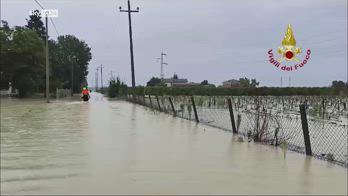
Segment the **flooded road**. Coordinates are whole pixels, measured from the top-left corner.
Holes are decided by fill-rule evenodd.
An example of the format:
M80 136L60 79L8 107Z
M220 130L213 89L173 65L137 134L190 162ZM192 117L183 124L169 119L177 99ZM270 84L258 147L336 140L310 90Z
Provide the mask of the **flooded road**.
M285 160L282 150L268 146L238 141L227 132L156 112L142 106L122 101L109 101L98 94L93 93L90 102L86 103L76 100L60 100L47 104L42 100L29 100L1 99L1 194L158 194L327 194L347 194L347 169L342 167L292 152L287 152Z

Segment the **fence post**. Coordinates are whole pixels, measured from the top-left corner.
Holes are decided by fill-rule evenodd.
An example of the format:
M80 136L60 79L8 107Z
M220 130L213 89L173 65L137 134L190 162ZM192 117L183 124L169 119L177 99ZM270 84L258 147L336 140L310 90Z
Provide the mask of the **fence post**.
M173 104L172 99L170 96L169 99L173 113L174 116L176 116L176 111Z
M231 98L228 98L228 101L227 99L229 108L231 122L232 124L232 129L233 133L238 133L236 127L235 122L234 115L233 111Z
M322 118L325 119L325 100L323 97L322 102Z
M196 122L199 123L199 120L197 112L195 103L194 98L195 97L191 96L191 101L192 103L195 116Z
M312 154L310 139L309 133L308 124L306 113L306 108L305 104L301 104L300 107L301 120L302 126L303 131L304 139L306 154L307 155L311 156Z
M148 95L149 100L150 104L150 107L153 108L152 99L151 100L151 95Z
M146 105L145 93L143 96L143 105Z
M156 98L158 105L159 111L161 111L161 108L159 100L157 95L156 94Z

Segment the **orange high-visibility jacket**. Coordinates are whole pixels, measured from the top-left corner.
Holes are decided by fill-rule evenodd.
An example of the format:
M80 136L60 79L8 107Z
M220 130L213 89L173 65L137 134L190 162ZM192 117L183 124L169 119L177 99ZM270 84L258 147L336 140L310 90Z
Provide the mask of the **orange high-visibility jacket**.
M89 90L86 89L82 91L82 95L89 95Z

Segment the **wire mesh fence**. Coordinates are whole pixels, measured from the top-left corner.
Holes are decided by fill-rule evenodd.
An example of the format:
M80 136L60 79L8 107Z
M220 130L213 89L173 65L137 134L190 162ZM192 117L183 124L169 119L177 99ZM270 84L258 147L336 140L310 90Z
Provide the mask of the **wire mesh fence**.
M61 98L70 97L71 95L71 90L69 89L58 89L57 87L56 92L56 97L57 99Z
M307 96L287 97L261 96L240 96L236 97L228 96L162 96L146 95L144 96L136 96L134 100L130 95L129 100L153 109L173 115L182 118L202 123L228 131L232 131L234 122L237 133L245 137L250 141L254 141L277 146L286 145L288 149L297 152L306 153L306 146L304 140L304 120L302 119L299 107L302 103L305 107L306 125L309 131L310 147L314 156L323 159L348 167L348 148L347 144L348 136L348 98L344 97L311 97ZM231 109L228 103L229 98L231 101ZM230 109L232 110L233 116L232 115Z

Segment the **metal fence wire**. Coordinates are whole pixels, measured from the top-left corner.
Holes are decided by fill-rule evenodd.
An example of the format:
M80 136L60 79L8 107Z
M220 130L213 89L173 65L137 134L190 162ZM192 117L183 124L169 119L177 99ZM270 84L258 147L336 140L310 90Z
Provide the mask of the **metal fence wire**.
M241 135L247 138L248 141L254 141L277 146L284 144L291 150L302 153L306 153L306 148L304 140L303 121L301 115L299 106L304 103L306 113L310 142L310 147L314 156L323 159L348 167L348 148L347 144L348 136L348 98L344 97L290 96L286 97L264 96L240 96L236 97L230 96L165 96L143 95L145 96L128 97L129 100L153 109L173 115L180 118L199 122L228 131L232 131L231 114L229 108L228 99L230 99L233 113L233 117L236 131ZM196 107L196 116L194 109Z

